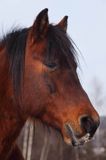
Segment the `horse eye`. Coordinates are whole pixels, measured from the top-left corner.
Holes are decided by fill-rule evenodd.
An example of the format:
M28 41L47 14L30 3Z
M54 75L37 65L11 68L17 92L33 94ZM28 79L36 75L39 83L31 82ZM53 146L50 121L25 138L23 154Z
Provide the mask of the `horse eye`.
M45 64L50 71L55 71L58 67L59 66L55 63L48 63L46 64Z

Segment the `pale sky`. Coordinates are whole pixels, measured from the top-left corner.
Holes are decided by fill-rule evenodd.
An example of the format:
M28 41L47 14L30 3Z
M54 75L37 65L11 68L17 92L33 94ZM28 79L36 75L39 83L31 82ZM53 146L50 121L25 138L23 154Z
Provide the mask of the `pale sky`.
M84 88L90 97L91 101L92 99L91 93L93 89L91 82L96 77L100 82L103 89L103 95L106 96L106 0L52 0L54 1L46 0L0 0L0 34L4 33L14 26L19 26L26 27L32 25L33 22L36 16L42 9L47 8L49 9L49 16L50 22L54 23L58 23L60 20L64 15L68 15L69 17L68 28L68 32L71 37L74 41L80 50L83 56L79 55L79 58L82 72L78 70L79 77ZM99 113L104 114L106 115L106 111L105 107L98 107L98 109Z

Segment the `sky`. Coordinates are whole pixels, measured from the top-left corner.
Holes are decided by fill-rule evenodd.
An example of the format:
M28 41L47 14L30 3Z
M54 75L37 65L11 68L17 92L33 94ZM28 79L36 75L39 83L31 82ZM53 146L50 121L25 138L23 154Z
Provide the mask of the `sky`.
M49 19L51 23L58 23L63 17L63 16L67 15L69 16L68 23L68 32L71 38L72 38L79 49L81 53L79 53L80 69L78 69L78 73L79 77L84 89L85 89L89 96L93 104L95 104L93 100L92 95L94 89L95 83L95 78L101 86L103 91L99 93L102 94L104 98L106 94L106 0L52 0L54 1L46 0L0 0L0 35L2 35L8 31L14 26L27 27L32 25L34 20L35 20L36 16L42 9L47 8L49 9ZM98 106L96 108L99 112L100 114L105 115L106 115L106 103L104 100L104 104L102 107Z

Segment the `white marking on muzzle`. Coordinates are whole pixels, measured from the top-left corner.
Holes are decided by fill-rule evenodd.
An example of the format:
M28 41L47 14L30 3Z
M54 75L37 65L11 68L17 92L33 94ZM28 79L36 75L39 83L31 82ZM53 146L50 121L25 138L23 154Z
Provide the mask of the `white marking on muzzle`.
M77 139L72 128L70 124L65 124L65 128L67 131L68 136L69 135L72 140L72 144L73 146L77 146L82 145L90 140L90 133L88 133L84 136L79 139Z

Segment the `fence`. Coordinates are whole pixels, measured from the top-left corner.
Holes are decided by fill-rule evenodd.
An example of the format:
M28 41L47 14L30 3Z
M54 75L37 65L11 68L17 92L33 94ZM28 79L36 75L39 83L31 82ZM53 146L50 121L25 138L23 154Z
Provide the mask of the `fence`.
M105 123L104 118L103 121L101 119L101 126L99 130L96 135L95 140L94 140L89 143L88 143L82 147L78 148L74 148L70 146L68 146L63 142L62 138L58 132L49 127L44 125L38 121L30 120L28 120L24 128L23 129L19 138L18 141L19 146L22 151L25 160L86 160L94 160L92 159L99 160L105 160L106 158L106 127L104 127ZM104 122L104 126L103 124Z

